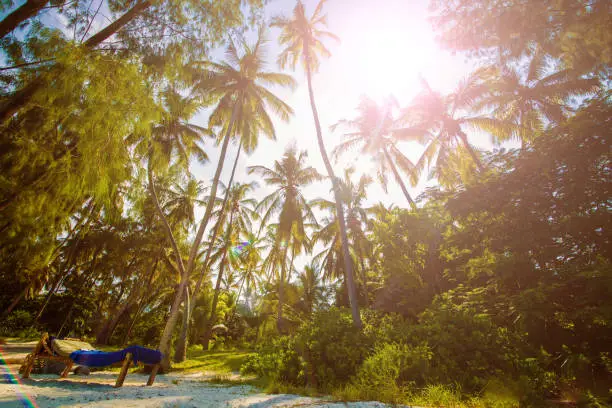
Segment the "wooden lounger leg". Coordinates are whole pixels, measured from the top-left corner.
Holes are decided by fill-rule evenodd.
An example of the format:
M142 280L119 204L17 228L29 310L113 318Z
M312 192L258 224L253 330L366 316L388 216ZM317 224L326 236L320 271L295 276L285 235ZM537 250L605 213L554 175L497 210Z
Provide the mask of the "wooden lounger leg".
M73 364L73 362L71 361L66 363L66 367L62 373L61 376L61 378L66 378L70 372L72 368Z
M33 352L27 355L23 365L22 364L23 371L22 378L27 379L30 375L34 364L38 355L41 351L46 345L45 344L48 339L48 333L44 332L41 337L41 338L34 348Z
M153 367L150 375L146 385L148 386L152 386L155 380L155 378L160 366L160 364L155 364Z
M124 382L132 357L132 353L127 353L125 359L123 360L123 364L119 375L116 381L115 387L117 388L122 386Z
M35 358L33 354L31 353L26 356L24 363L22 366L23 370L22 374L22 378L25 379L29 378L31 372L34 364Z

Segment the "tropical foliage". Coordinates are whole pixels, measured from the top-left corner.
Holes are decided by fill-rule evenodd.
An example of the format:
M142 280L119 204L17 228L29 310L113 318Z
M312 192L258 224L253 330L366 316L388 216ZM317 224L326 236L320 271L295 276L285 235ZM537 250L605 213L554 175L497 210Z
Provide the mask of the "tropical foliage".
M34 337L44 330L58 336L87 337L99 345L143 344L162 350L165 371L186 358L189 349L250 349L242 373L253 373L280 387L304 387L345 399L376 399L394 403L485 406L537 406L563 400L595 407L612 402L612 276L611 209L610 2L595 0L519 2L491 0L431 0L432 19L443 45L470 58L477 68L446 95L422 79L419 93L403 107L391 96L380 104L364 95L350 119L335 118L341 139L321 127L313 80L330 51L324 40L337 39L327 28L324 0L312 7L298 0L290 15L266 20L263 1L231 1L107 3L113 22L97 31L99 18L89 2L65 3L30 1L18 6L3 1L0 123L0 336ZM269 67L274 60L264 27L268 22L279 31L278 69L303 68L317 144L326 173L322 176L298 139L282 155L240 167L241 155L256 152L262 137L277 140L276 120L289 121L295 112L283 98L299 84L292 76ZM371 194L376 184L386 192L390 177L403 191L402 201L388 207ZM371 175L329 159L339 159L352 150L375 165ZM44 19L43 8L69 22L59 30ZM413 161L406 145L421 145L422 155ZM427 181L430 187L416 196L407 190ZM476 137L489 139L492 149L476 148ZM200 175L205 163L213 164L211 181Z

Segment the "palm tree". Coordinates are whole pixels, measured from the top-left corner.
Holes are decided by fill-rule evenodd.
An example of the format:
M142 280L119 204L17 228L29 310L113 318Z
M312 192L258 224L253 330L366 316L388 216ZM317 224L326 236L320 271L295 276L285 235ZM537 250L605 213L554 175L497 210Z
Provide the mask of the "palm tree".
M248 168L249 175L255 173L263 177L267 185L275 186L276 190L261 201L256 209L264 211L261 225L266 226L273 215L279 214L278 223L274 244L271 250L276 252L275 256L281 267L278 291L279 301L277 319L277 324L279 331L283 330L282 312L284 291L283 286L287 277L287 256L289 248L291 248L292 258L300 251L307 239L305 230L306 222L317 224L316 219L309 204L303 195L300 189L323 178L313 167L306 166L305 161L308 154L304 151L298 153L293 145L286 150L281 161L275 161L273 168L262 166L252 166Z
M572 98L593 95L599 88L597 78L576 78L571 69L566 69L551 73L548 65L548 59L540 52L536 52L526 67L511 65L504 66L500 69L496 67L489 68L485 71L490 87L481 103L485 107L491 107L495 118L512 123L518 126L520 130L519 136L523 145L530 142L542 132L547 124L557 124L567 117L566 109Z
M343 200L347 206L346 222L348 225L349 239L351 251L351 257L358 262L361 270L361 278L367 304L367 270L365 262L371 252L370 244L362 227L367 224L367 210L362 206L367 196L366 191L372 181L369 176L362 175L357 184L353 183L352 176L354 169L348 167L345 171L345 176L340 185ZM328 211L333 215L322 220L322 227L313 234L313 241L323 243L325 247L314 259L314 264L318 265L322 272L324 280L340 279L344 273L340 240L339 222L333 214L335 203L322 199L313 200L312 205L322 210Z
M179 274L180 280L167 324L160 342L160 349L164 355L164 365L169 365L170 334L166 333L170 324L173 328L178 318L178 313L183 294L187 292L187 285L191 262L185 267L179 246L167 217L159 200L155 185L154 169L168 168L174 160L179 165L187 169L191 157L195 155L200 162L204 162L209 158L199 144L203 135L212 135L207 129L188 123L189 119L201 108L202 104L200 97L182 96L175 87L169 87L163 92L162 97L165 108L160 122L152 127L150 139L142 138L135 148L141 152L146 142L147 162L148 188L156 211L161 221L166 237L170 243L174 253L175 261ZM188 310L187 303L184 310Z
M246 184L235 183L231 188L228 197L228 220L225 226L226 231L223 238L217 255L211 260L211 264L216 258L220 258L218 263L219 269L209 318L207 321L203 342L202 343L205 350L207 350L211 332L216 314L216 310L225 268L236 267L238 260L238 255L232 250L237 246L238 237L244 232L250 231L252 226L252 221L259 217L255 210L256 204L255 200L247 197L255 188L257 184L253 182Z
M300 300L298 306L307 316L311 316L314 311L325 301L326 288L323 284L321 274L314 264L304 266L303 272L299 273L298 277L300 296Z
M360 328L362 324L357 303L355 286L353 279L353 267L351 261L346 228L343 212L343 204L340 198L339 186L329 159L324 143L312 85L312 74L318 70L319 64L319 55L329 56L330 52L322 42L323 37L338 39L335 35L321 28L326 25L326 15L322 14L325 0L320 0L313 14L309 19L306 15L303 2L298 0L293 12L292 18L278 17L273 19L272 26L280 27L282 31L279 38L279 42L284 48L279 57L278 61L281 68L290 65L294 70L298 61L302 62L307 78L310 102L317 135L318 146L328 175L332 183L335 199L337 217L340 221L341 242L344 256L345 270L353 320L355 325Z
M363 97L358 107L359 114L357 118L350 120L342 120L332 127L332 129L341 124L354 132L344 134L345 140L332 151L334 156L344 153L357 145L361 145L361 154L366 155L371 155L377 164L377 176L386 193L388 181L387 175L389 168L400 186L406 199L411 207L415 210L416 204L408 192L405 184L400 175L398 168L404 173L409 175L413 184L417 183L417 170L415 166L397 147L397 141L393 136L392 131L398 127L397 121L393 119L392 109L397 103L394 98L389 98L383 106L379 106L376 102L367 97Z
M461 144L470 156L480 173L485 170L481 160L473 147L469 144L467 135L462 128L467 127L491 133L498 137L509 136L518 133L518 128L513 124L484 115L468 116L470 112L484 96L488 90L488 86L484 80L484 70L478 70L463 80L453 92L446 96L434 91L425 80L422 80L423 90L405 111L403 119L408 122L410 126L393 131L394 136L403 140L415 140L427 145L424 152L417 165L420 170L435 161L435 165L439 172L443 171L455 149Z
M197 82L196 89L207 98L218 102L209 119L209 127L221 126L223 136L219 141L222 145L220 155L210 190L210 199L206 206L205 213L196 233L190 252L187 265L160 340L160 351L165 354L169 352L171 338L178 316L178 308L188 281L193 271L205 230L211 217L221 173L230 139L239 134L242 140L249 141L244 147L250 151L255 148L258 134L262 133L272 138L275 138L275 131L267 110L272 109L280 118L286 121L293 112L289 106L266 88L267 85L294 86L294 80L288 75L265 71L264 64L263 33L260 33L257 43L252 48L243 42L243 52L241 56L234 44L230 43L226 52L227 62L218 63L212 62L204 62L195 67Z
M172 220L174 224L179 224L186 232L195 222L195 206L203 203L199 198L205 190L201 182L190 176L184 184L179 183L175 183L174 188L166 191L168 197L164 205L164 213L168 213L168 218Z

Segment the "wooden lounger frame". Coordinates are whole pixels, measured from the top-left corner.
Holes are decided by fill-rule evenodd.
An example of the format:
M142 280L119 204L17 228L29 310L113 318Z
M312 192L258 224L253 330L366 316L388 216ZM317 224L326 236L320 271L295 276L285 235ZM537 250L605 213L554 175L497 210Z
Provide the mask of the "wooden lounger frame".
M49 339L48 333L44 333L35 347L32 353L28 354L20 370L22 373L22 379L28 379L36 361L37 360L59 361L65 363L66 367L61 374L61 378L65 378L71 370L74 363L69 357L64 357L56 355L49 347L48 343ZM128 369L133 357L131 353L127 353L126 356L122 362L122 368L114 386L117 388L122 386L127 375ZM161 364L154 364L146 385L149 386L153 385L155 378Z

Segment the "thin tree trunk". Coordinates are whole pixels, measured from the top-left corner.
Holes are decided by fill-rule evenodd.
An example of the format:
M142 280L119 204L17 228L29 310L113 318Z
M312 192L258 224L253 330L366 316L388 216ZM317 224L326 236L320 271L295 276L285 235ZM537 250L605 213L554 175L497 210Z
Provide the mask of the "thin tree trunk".
M361 268L362 272L363 287L364 289L365 304L366 308L369 307L369 296L367 286L367 277L366 270L364 262L363 249L361 242L359 245L360 249L358 254Z
M202 342L203 348L205 351L208 350L209 343L213 324L216 316L216 309L218 301L222 280L223 272L224 272L227 249L225 246L223 249L223 255L220 262L220 266L212 302L210 316L206 323L206 329L204 334L204 338ZM226 233L224 239L224 244L227 243L231 236L232 225L233 217L233 211L230 211L230 217L229 222Z
M26 20L36 15L46 4L49 0L30 0L25 3L9 14L0 22L0 39L17 28L17 26Z
M458 134L461 140L471 157L475 163L478 169L481 173L485 170L483 165L480 159L477 155L468 141L467 136L464 132L460 130Z
M228 199L230 190L232 186L235 173L241 152L242 142L241 138L239 145L228 184L226 193L222 202L220 211L223 213ZM210 245L207 250L202 270L194 288L194 297L196 297L199 292L202 283L205 276L208 265L209 260L213 249L213 245ZM215 224L211 241L214 243L219 233L221 224L221 219ZM190 313L192 313L195 306L195 302L192 302Z
M182 257L170 226L158 200L153 181L152 157L149 157L148 164L148 170L149 188L155 207L163 225L167 238L170 242L175 254L176 261L180 276L180 281L175 297L171 306L170 313L160 340L159 350L163 353L162 368L165 370L170 367L170 358L169 354L171 345L170 344L172 333L176 324L183 293L187 285L189 276L183 264Z
M231 113L230 121L224 139L217 168L213 180L210 192L210 199L207 204L204 216L197 231L193 246L192 247L190 253L187 270L190 274L193 269L194 264L197 257L199 246L203 238L204 232L211 216L220 177L232 132L235 120L238 114L240 107L237 99Z
M288 242L284 250L283 259L281 266L281 275L279 280L278 291L277 321L277 328L278 332L282 334L284 331L283 313L284 297L284 284L286 273L286 262L287 260Z
M195 307L197 295L199 292L208 267L209 260L212 253L213 245L210 245L207 250L206 256L203 265L202 270L194 288L193 295L194 299L190 302L189 311L189 315L191 316ZM240 141L230 177L221 207L221 215L225 210L226 202L227 202L237 166L241 152L242 144L242 138ZM214 243L220 230L221 222L221 217L214 227L211 242ZM187 338L189 327L189 320L186 325L183 325L181 329L181 338ZM212 196L210 200L214 199Z
M188 344L188 330L190 318L190 309L191 311L190 302L190 298L189 289L187 285L185 289L183 305L183 317L181 334L177 340L175 347L175 351L174 360L177 363L183 362L186 357L186 351Z
M13 310L21 300L22 299L24 298L30 288L28 284L20 293L16 296L8 307L2 314L0 320L4 320Z
M82 293L84 287L89 288L95 281L97 277L94 275L96 267L97 258L102 248L98 247L94 253L93 258L91 264L90 272L93 279L91 283L88 276L84 276L85 273L82 274L83 282L80 284L76 294L72 302L69 310L57 334L60 338L61 333L72 317L72 313L76 304Z
M11 117L28 102L37 91L46 85L46 81L40 76L30 81L26 86L14 93L6 103L5 102L0 110L0 123L3 123ZM83 44L85 48L91 50L107 39L131 21L151 5L150 1L143 1L138 3L119 18L91 37ZM64 66L58 65L54 76L59 75L64 71Z
M309 57L306 53L306 70L308 87L311 107L315 124L319 149L328 174L331 180L335 199L336 214L339 221L345 273L345 277L351 308L353 322L356 327L361 328L362 324L357 300L352 261L349 249L346 224L344 217L344 213L343 204L341 199L339 186L324 145L321 128L316 106L312 84L312 77Z
M408 202L410 206L415 211L417 208L416 204L410 195L392 159L390 155L386 149L384 150L385 157L391 168L395 178L402 190L404 195Z
M163 251L163 247L158 253L154 259L153 264L152 262L150 272L148 276L147 284L138 303L138 307L131 320L122 343L124 345L126 344L129 338L132 329L135 323L138 316L144 308L145 304L145 300L150 290L152 281L156 271L159 260Z

